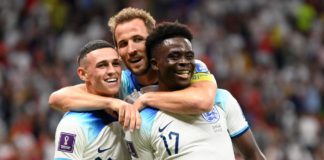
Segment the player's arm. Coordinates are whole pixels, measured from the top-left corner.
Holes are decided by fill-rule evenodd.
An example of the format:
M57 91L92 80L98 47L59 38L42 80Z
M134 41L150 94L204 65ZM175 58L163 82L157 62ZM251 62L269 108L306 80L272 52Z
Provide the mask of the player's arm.
M128 128L132 131L135 127L139 129L141 121L140 116L138 111L135 107L124 101L116 98L106 97L96 95L88 93L84 84L80 84L78 85L65 87L59 90L54 92L50 95L48 103L53 108L62 111L67 111L71 110L76 111L81 111L92 110L105 109L110 115L114 111L118 112L118 119L121 124L123 124L124 128Z
M217 87L216 83L211 82L207 81L203 81L199 82L192 83L188 88L181 90L169 92L150 92L143 94L141 98L142 102L136 102L144 104L141 106L153 106L162 110L175 113L184 114L197 114L205 112L210 111L213 105L213 100L215 95L215 91Z
M105 109L109 108L114 109L113 106L125 105L126 102L116 98L106 97L104 97L88 93L86 90L85 84L77 84L79 85L65 87L54 92L50 95L48 103L53 108L62 111L67 111L72 110L76 111L91 110Z
M237 147L244 157L244 159L257 160L264 160L266 159L264 154L261 151L256 142L252 132L249 128L245 133L238 137L232 139L236 147Z
M226 119L228 127L229 132L233 142L235 145L239 150L241 152L245 159L257 160L261 160L265 159L265 157L258 146L250 128L246 120L239 104L235 98L227 91L222 89L218 89L217 92L216 102L224 111L226 115Z
M196 72L193 77L191 81L191 85L183 90L179 90L170 92L149 92L142 95L137 102L135 102L136 107L140 108L143 106L153 106L161 110L175 113L184 114L198 114L209 111L212 109L214 102L214 98L216 94L217 84L215 79L213 75L209 73L208 69L204 63L200 61L196 61Z

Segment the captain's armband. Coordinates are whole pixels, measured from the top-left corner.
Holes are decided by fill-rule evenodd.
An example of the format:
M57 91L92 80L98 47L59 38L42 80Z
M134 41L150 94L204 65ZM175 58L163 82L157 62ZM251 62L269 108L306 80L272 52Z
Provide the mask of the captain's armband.
M216 83L216 79L215 78L210 72L207 67L206 64L199 60L195 60L195 69L193 77L191 79L191 83L193 83L203 81L208 81Z

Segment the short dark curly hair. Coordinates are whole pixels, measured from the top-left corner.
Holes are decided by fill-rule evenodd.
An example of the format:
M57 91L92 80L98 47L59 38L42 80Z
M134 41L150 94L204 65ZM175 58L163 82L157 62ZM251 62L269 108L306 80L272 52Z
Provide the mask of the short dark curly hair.
M153 51L157 45L161 43L164 40L170 38L178 37L182 37L187 39L191 42L193 37L191 32L187 26L178 22L163 22L156 26L156 27L151 34L147 37L145 45L146 47L146 52L149 60L154 56L154 52Z
M86 44L81 48L80 53L77 60L79 66L80 66L80 62L86 55L92 51L103 48L111 48L115 49L115 47L110 43L106 41L102 40L93 40L91 41Z

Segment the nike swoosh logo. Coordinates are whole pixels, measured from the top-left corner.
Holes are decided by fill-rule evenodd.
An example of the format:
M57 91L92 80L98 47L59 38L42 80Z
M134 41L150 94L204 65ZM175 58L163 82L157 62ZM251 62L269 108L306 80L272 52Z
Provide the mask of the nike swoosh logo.
M98 151L98 153L101 153L106 151L112 148L110 147L111 148L101 149L99 146Z
M168 126L169 125L174 121L170 121L168 124L163 127L164 128L159 127L158 131L161 132L163 132Z

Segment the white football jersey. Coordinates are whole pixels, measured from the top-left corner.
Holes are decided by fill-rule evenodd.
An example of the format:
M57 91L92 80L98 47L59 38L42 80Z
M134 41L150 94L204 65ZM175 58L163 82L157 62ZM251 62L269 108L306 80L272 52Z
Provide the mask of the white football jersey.
M121 160L126 160L131 159L129 155L123 139L124 134L121 127L117 121L103 110L96 110L98 111L75 112L67 112L61 120L57 128L55 138L55 154L54 159L57 160Z
M142 122L141 129L137 130L132 133L128 132L126 134L126 139L128 147L133 159L149 160L154 159L158 159L169 160L173 159L194 160L213 160L217 159L224 160L230 160L235 159L231 138L239 136L249 129L248 124L244 117L239 105L233 96L227 91L222 89L218 89L216 94L214 107L212 111L198 115L185 115L175 114L158 110L153 108L146 108L141 112Z

